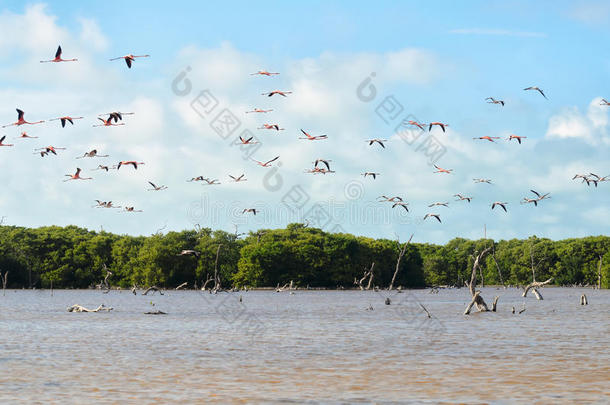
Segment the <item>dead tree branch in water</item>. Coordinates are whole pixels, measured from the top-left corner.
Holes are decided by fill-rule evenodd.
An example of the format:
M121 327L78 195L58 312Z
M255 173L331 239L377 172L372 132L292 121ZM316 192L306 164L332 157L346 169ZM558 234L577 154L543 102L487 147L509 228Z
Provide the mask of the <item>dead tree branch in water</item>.
M147 292L153 291L153 295L154 293L155 292L159 292L160 295L164 295L162 291L156 286L149 286L142 294L142 295L146 295L149 293Z
M536 295L541 297L539 292L536 289L540 287L550 283L553 279L553 277L552 277L547 280L543 282L535 282L535 281L526 286L522 295L524 297L526 297L529 290L533 288L535 292L533 293ZM537 299L541 299L543 298L539 298Z
M470 281L467 285L469 289L472 299L464 312L464 316L470 314L472 307L476 305L477 310L480 312L484 312L489 311L488 307L484 300L481 296L479 291L475 291L476 283L476 276L477 270L480 266L480 263L483 258L491 249L489 246L476 256L476 258L473 254L474 261L472 269Z
M580 298L580 305L588 305L588 301L586 295L584 294L582 294Z
M89 309L85 307L78 305L75 304L67 308L68 313L69 312L97 312L104 311L108 312L112 310L114 309L111 307L107 307L103 304L102 304L95 309Z
M205 291L207 286L209 282L213 281L213 279L210 275L206 273L206 280L203 285L201 289L201 291Z
M175 290L179 290L184 288L188 286L188 282L185 282L181 284L175 288Z
M359 280L358 281L355 277L354 280L354 284L359 286L360 290L369 290L372 283L373 275L373 271L375 263L373 262L369 270L364 269L363 277ZM363 285L364 281L368 278L369 279L366 289Z
M397 261L395 271L392 278L391 282L388 288L388 290L392 290L400 267L400 263L405 253L408 246L412 239L413 235L414 234L412 234L409 239L403 246L399 251L399 255ZM400 248L400 243L399 246Z

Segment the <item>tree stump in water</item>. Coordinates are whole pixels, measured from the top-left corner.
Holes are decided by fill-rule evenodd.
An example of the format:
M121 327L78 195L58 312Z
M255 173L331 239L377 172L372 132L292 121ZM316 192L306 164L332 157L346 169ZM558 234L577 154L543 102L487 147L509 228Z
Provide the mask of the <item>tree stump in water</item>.
M580 304L583 305L588 305L588 301L587 298L585 294L582 294L580 298Z

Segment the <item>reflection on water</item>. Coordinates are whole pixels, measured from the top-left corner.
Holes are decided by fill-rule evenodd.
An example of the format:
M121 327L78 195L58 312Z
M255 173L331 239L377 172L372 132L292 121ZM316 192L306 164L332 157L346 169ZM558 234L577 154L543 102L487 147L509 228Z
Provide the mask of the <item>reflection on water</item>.
M544 301L521 297L520 290L484 288L483 295L489 303L499 294L498 313L461 315L470 298L466 289L442 290L437 294L419 290L391 295L392 305L383 305L388 292L334 291L303 291L289 292L256 291L214 294L191 291L169 291L162 295L134 296L128 291L53 291L9 290L0 300L0 403L122 403L175 402L302 403L389 402L414 403L506 403L530 401L537 403L610 402L610 291L549 288L543 289ZM65 308L76 303L93 309L102 303L115 309L108 313L68 313ZM586 292L590 305L579 306L579 296ZM512 315L511 306L520 309L525 302L526 312ZM168 315L143 315L149 310L162 310ZM429 319L419 304L423 304L433 317Z

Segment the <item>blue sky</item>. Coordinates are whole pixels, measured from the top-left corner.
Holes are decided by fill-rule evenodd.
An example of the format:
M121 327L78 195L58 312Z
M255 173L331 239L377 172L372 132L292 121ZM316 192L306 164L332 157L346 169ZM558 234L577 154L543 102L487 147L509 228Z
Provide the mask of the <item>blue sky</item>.
M607 233L609 224L610 182L601 183L597 189L570 179L577 171L609 175L610 132L607 107L598 105L602 97L609 98L610 58L605 50L610 34L610 4L596 1L532 2L309 2L297 5L292 2L230 2L212 5L189 2L172 5L111 1L100 3L41 3L1 2L0 122L14 122L16 106L26 111L26 118L37 120L69 114L86 118L63 130L53 123L0 130L15 147L0 148L0 167L5 175L5 187L0 199L0 213L8 224L30 226L71 224L121 233L141 234L190 228L195 224L228 231L278 227L307 219L314 225L368 236L406 239L413 232L417 241L442 243L456 236L480 237L485 224L490 238L503 239L536 234L554 239ZM408 145L394 130L377 116L374 109L388 95L403 105L401 117L409 115L425 122L440 121L450 124L446 135L435 129L431 134L447 148L437 164L454 170L451 175L436 174L416 144ZM220 102L215 114L226 107L242 122L238 132L248 128L262 143L252 157L263 161L279 155L280 166L266 170L245 159L231 143L237 132L224 140L209 127L213 116L201 118L189 105L200 91L207 89ZM137 113L125 119L125 127L92 128L98 114L118 109ZM103 172L91 170L99 164L133 159L147 163L136 171ZM356 98L356 87L373 72L377 98L368 104ZM172 80L189 65L190 93L184 97L172 93ZM142 209L142 214L91 208L96 198ZM331 159L334 174L314 175L303 173L317 157ZM374 200L381 194L402 196L409 202L410 214ZM290 211L285 202L294 185L309 197L302 210ZM518 204L531 188L553 195L538 207ZM61 43L66 58L79 57L75 64L38 64L38 60L51 58L57 45ZM471 138L487 135L505 137L510 133L527 137L522 145L500 139L497 145ZM149 53L151 58L137 60L130 71L122 62L107 59L129 53ZM61 182L77 165L94 178L91 182ZM32 149L49 145L69 148L58 156L40 158ZM314 142L299 140L299 128L329 135L329 140ZM198 174L220 179L219 187L185 182ZM266 98L259 93L277 89L294 91L287 99ZM276 122L286 129L277 134L255 129L265 122ZM74 160L94 147L111 158ZM375 137L389 139L386 150L368 146L363 140ZM282 72L277 78L249 76L259 68ZM168 185L168 191L148 192L146 180ZM275 192L264 186L266 179L281 177L282 186ZM489 209L493 201L508 201L508 214ZM247 183L229 184L227 175L246 173ZM453 201L455 192L474 196L472 204ZM243 114L254 107L275 109L270 115ZM505 107L487 104L484 99L491 96L507 101ZM534 85L543 89L549 100L522 88ZM472 177L491 177L493 185L473 184ZM242 208L258 207L257 217L240 215ZM440 213L443 223L422 219L426 213ZM375 181L359 175L367 170L382 173ZM24 129L39 139L14 139ZM429 203L450 201L449 207L428 208ZM324 220L312 217L315 207L322 209Z

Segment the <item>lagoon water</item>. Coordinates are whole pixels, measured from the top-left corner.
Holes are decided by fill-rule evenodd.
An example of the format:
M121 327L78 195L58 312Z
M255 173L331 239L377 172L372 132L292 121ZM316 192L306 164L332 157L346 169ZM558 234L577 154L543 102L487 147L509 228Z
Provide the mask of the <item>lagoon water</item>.
M444 289L435 294L423 289L398 293L366 291L300 291L290 292L258 291L212 294L195 291L166 291L164 295L135 296L128 291L112 292L63 290L8 290L0 298L0 403L225 403L554 403L610 403L610 290L543 288L544 301L521 297L521 290L484 288L482 293L488 304L499 294L498 312L461 315L470 298L467 289ZM115 309L109 313L68 313L65 308L75 303L93 309L102 303ZM580 294L587 294L589 306L579 306ZM144 315L155 310L165 311L168 315ZM526 305L523 314L511 314L511 307L521 310ZM433 315L428 318L420 303ZM383 305L389 295L392 305Z

